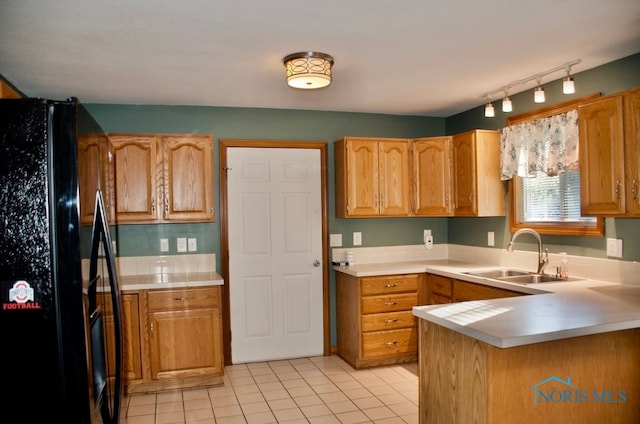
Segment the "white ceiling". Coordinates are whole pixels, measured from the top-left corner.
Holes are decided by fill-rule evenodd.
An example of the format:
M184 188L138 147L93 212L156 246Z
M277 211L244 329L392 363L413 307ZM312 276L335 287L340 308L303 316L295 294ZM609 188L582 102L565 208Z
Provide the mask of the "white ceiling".
M398 0L183 0L55 0L0 0L0 73L28 96L61 99L74 96L85 102L250 107L342 111L445 117L485 103L480 94L576 59L583 61L572 69L574 74L640 51L640 1L636 0ZM310 50L327 53L335 57L334 81L328 88L312 91L286 87L282 58L291 53ZM563 77L562 70L546 78L551 80ZM534 82L509 93L531 89Z

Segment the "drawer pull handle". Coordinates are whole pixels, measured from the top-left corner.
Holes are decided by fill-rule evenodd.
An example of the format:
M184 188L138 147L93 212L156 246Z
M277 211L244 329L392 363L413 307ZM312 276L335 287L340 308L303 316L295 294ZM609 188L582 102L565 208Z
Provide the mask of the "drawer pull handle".
M385 306L390 306L395 305L398 303L396 302L385 302Z
M184 301L189 300L189 297L177 297L175 298L174 299L174 300L179 301Z
M394 323L398 322L398 319L388 319L384 322L389 323Z
M391 341L389 342L385 342L385 346L390 347L396 346L398 343L398 341Z
M385 288L390 288L397 287L397 283L389 283L385 285Z

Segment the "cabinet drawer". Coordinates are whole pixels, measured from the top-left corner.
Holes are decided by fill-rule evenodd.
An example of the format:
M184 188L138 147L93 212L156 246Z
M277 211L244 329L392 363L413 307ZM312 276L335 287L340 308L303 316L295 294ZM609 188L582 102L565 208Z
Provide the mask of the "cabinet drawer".
M362 335L362 353L363 359L365 359L417 352L417 331L414 327L409 329L405 329L385 331L366 333Z
M396 312L377 314L371 314L362 316L362 332L388 330L409 327L416 327L416 318L411 311L403 311L401 312Z
M417 306L417 293L408 293L385 296L386 295L378 296L368 296L362 298L362 313L366 314L386 312L402 311L411 310L412 306Z
M149 291L148 296L148 307L150 311L174 309L188 309L206 307L215 307L220 305L220 290L216 287L209 287L207 288L191 288L185 289L157 290Z
M417 291L419 276L416 274L409 274L407 275L388 276L380 277L365 277L361 279L361 294L364 296L380 294Z
M452 283L450 278L442 277L437 275L430 274L428 277L428 283L429 289L431 293L435 293L447 297L451 297L452 293Z

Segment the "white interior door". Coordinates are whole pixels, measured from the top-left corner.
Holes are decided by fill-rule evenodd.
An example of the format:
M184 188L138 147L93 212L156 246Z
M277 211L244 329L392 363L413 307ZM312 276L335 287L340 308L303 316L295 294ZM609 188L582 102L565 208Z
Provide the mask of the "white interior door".
M321 162L319 149L253 148L231 147L227 151L227 174L230 316L232 363L239 363L321 355L323 354L323 311Z

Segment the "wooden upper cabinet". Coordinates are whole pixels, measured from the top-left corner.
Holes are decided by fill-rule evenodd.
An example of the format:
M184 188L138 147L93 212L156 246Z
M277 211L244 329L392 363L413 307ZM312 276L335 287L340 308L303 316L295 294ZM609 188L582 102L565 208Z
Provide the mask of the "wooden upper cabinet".
M413 188L413 214L420 216L450 216L452 212L451 191L451 137L429 137L412 140L411 146Z
M452 136L453 191L453 216L506 216L504 185L500 179L500 137L498 131L488 130L475 130Z
M107 136L99 134L94 135L87 135L78 137L78 167L80 218L81 225L91 225L93 221L96 195L96 191L99 187L102 192L109 223L115 223L115 203L113 181L113 152Z
M579 107L579 147L581 202L581 211L583 215L620 215L625 213L625 180L624 165L625 161L624 144L623 104L624 100L622 95L612 95L590 102Z
M409 147L407 139L388 139L354 138L349 137L336 141L334 154L335 158L336 184L336 212L338 217L408 216L410 209Z
M191 135L189 136L168 136L162 138L163 147L164 219L170 221L214 221L213 200L213 166L212 137L205 135Z
M625 179L627 187L627 199L626 204L627 214L635 216L640 216L640 87L627 92L624 98L624 104L625 114L624 118L625 126Z
M379 162L380 214L387 216L401 216L409 214L410 210L410 165L408 140L388 140L379 142Z
M212 135L160 135L138 134L111 134L109 137L113 146L115 162L116 219L118 223L201 222L210 222L214 220L213 199L213 168Z
M0 99L17 99L22 98L22 95L19 93L8 84L0 79Z
M115 161L116 218L118 224L131 223L151 222L160 219L158 200L158 190L157 149L158 141L157 137L152 135L119 135L113 134L108 136L113 146Z

